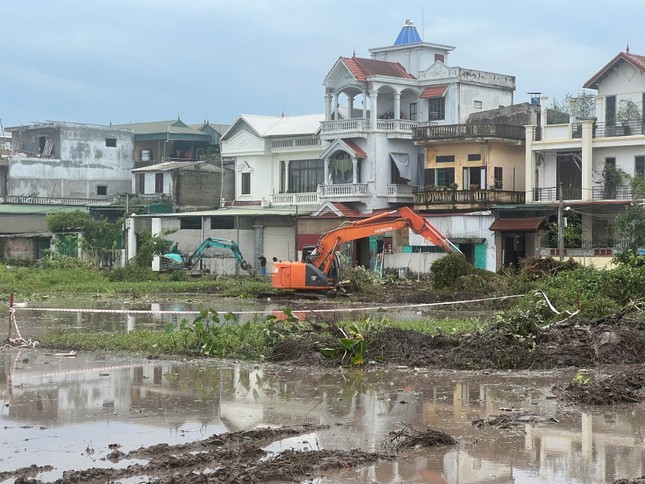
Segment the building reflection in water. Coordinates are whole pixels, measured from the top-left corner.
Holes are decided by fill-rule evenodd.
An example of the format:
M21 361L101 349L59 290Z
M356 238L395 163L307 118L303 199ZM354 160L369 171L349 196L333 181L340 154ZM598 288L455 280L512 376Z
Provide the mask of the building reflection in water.
M234 431L264 426L296 425L305 423L326 425L330 428L269 446L274 451L289 447L381 450L381 443L404 424L446 431L460 442L456 446L416 450L406 460L382 462L352 473L360 479L384 482L412 481L461 483L476 482L541 482L560 479L569 482L599 482L645 474L643 434L645 415L641 406L595 410L585 413L564 409L551 396L552 380L517 376L461 376L457 373L440 373L387 370L323 372L295 367L276 367L207 360L186 362L123 359L80 355L75 359L56 357L37 351L3 353L0 371L0 396L8 405L1 415L2 425L30 423L55 427L117 419L133 427L140 426L177 431L192 423L209 432ZM554 417L558 421L528 424L508 429L477 429L471 421L500 414L503 408L522 409L547 418ZM168 435L160 432L158 439L167 442Z

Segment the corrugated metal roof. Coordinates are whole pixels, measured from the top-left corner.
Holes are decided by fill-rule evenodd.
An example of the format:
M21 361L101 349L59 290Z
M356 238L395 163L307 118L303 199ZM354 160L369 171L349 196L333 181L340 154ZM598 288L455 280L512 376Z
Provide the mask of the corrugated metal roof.
M168 121L159 121L139 123L134 123L117 125L113 125L113 127L126 129L131 129L135 135L158 134L162 133L185 134L208 136L208 134L190 127L181 121L179 120L172 120Z
M264 137L281 136L316 135L320 129L321 123L324 120L324 114L317 114L297 116L270 116L248 115L243 114L240 118L252 127L259 135Z
M534 217L530 218L515 218L505 219L499 218L495 220L489 229L493 231L529 232L533 232L539 229L545 220L545 217Z
M296 214L304 216L311 214L319 207L319 204L307 204L305 205L284 205L268 207L254 206L234 207L203 211L174 213L168 214L156 214L152 217L169 218L191 217L230 216L269 216L274 215L295 216ZM151 217L151 215L136 215L136 217Z

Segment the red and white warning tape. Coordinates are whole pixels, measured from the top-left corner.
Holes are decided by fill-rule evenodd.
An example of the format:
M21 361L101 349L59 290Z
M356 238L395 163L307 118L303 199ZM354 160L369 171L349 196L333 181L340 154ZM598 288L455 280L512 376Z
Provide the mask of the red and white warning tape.
M522 297L521 295L506 296L454 301L442 302L378 306L343 307L312 309L292 309L292 312L317 314L320 313L354 312L363 311L417 309L428 307L444 306L474 303ZM120 314L198 314L202 311L196 310L151 310L129 309L107 309L85 308L42 308L26 307L21 306L14 309L21 310L47 312L74 312ZM227 311L222 311L222 313L251 314L273 313L277 310L259 311Z

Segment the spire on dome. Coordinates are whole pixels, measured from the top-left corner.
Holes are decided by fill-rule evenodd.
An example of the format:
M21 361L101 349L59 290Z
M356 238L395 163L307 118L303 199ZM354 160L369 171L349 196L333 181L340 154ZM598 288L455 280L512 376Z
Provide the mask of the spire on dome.
M409 19L405 21L405 24L402 28L396 40L395 41L394 45L401 45L418 43L422 42L422 40L412 20Z
M629 43L627 43L626 49L626 53L629 53L630 52Z

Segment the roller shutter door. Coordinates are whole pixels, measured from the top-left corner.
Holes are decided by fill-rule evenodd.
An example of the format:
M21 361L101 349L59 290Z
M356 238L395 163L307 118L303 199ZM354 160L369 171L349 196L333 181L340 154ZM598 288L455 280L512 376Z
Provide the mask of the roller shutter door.
M264 227L263 248L263 253L268 262L268 270L272 265L272 258L276 257L280 260L287 261L295 259L295 227Z

